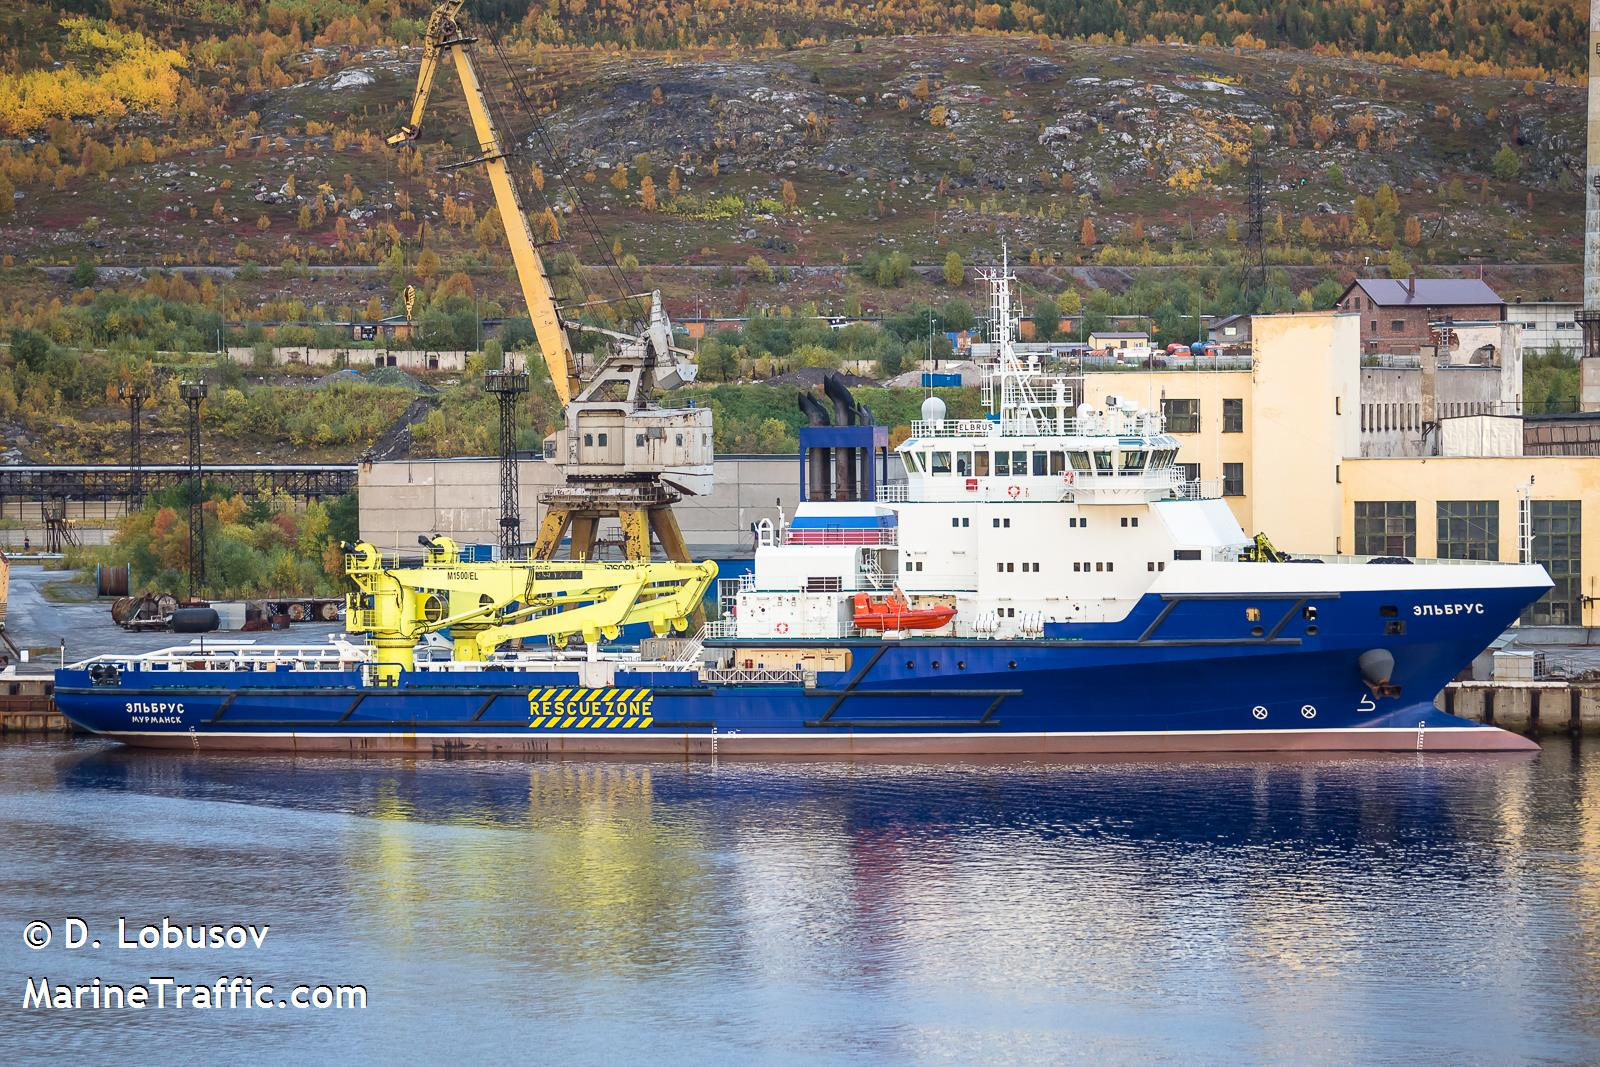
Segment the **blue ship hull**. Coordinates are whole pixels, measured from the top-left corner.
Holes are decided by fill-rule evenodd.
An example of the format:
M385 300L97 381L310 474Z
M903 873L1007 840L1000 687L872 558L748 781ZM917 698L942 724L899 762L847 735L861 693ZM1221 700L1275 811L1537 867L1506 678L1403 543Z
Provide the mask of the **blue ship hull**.
M1444 714L1433 706L1439 691L1544 589L1497 587L1451 591L1464 610L1442 609L1437 591L1146 596L1125 620L1107 624L1050 624L1039 640L938 639L790 642L796 647L850 648L850 668L790 684L710 684L690 670L620 670L605 688L584 687L578 670L408 671L392 686L365 685L359 670L156 670L132 660L109 681L80 666L57 672L57 707L79 727L136 744L203 749L459 752L510 750L539 753L812 754L1010 753L1297 750L1521 750L1535 747L1526 738ZM1395 664L1387 686L1370 686L1357 661L1372 648L1389 652Z

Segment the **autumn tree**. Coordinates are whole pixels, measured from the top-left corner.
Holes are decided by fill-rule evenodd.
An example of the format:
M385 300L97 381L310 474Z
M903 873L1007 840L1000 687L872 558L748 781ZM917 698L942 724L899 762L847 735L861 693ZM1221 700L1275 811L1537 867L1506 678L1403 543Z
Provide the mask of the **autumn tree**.
M1319 113L1313 116L1310 125L1310 131L1315 147L1319 149L1324 148L1334 133L1334 123L1328 116Z
M297 228L303 232L309 230L312 224L312 214L309 205L302 204L298 209L297 218Z
M675 196L681 191L681 173L675 165L668 174L667 185L669 193Z
M1404 227L1403 240L1407 246L1414 247L1420 243L1422 236L1420 221L1416 216L1411 216L1406 219Z
M1492 173L1497 180L1509 182L1516 179L1520 174L1522 167L1520 159L1514 149L1508 145L1504 145L1496 152L1491 162Z
M609 180L612 187L620 191L626 191L629 186L629 177L626 165L619 162L614 169Z
M220 199L221 198L217 198L212 206L211 213L214 219L221 220L224 216L224 208Z
M790 210L794 210L797 205L797 193L793 182L789 180L785 180L782 185L781 194L784 205Z
M425 249L419 255L415 269L415 275L417 279L425 284L431 281L437 274L441 265L439 257L432 249Z
M964 283L964 264L958 252L952 251L946 257L943 270L944 278L947 285L953 288L960 288Z
M1092 217L1085 215L1080 226L1079 243L1085 247L1091 247L1097 243L1095 228Z
M655 188L652 177L645 175L641 181L640 192L641 205L645 211L656 211L658 206Z
M916 83L912 91L914 98L920 103L924 103L929 99L930 91L930 86L927 77L922 77Z
M258 217L256 224L258 231L264 232L271 228L271 221L267 214L263 212Z

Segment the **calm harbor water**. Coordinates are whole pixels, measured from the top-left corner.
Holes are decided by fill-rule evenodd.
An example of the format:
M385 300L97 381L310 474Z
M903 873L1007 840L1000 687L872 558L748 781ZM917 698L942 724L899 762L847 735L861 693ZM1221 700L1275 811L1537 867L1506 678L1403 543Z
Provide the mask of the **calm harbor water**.
M1537 757L1429 756L924 763L568 763L249 757L149 753L81 741L0 744L0 1047L7 1062L362 1062L629 1064L1441 1063L1600 1063L1600 744L1549 743ZM300 983L364 984L366 1011L21 1009L26 980L134 982L162 975L198 984L237 974L285 991ZM167 917L179 922L271 925L260 949L114 949L119 916L133 928ZM62 948L64 917L83 917L103 948ZM39 918L56 928L51 946L29 951L22 927Z

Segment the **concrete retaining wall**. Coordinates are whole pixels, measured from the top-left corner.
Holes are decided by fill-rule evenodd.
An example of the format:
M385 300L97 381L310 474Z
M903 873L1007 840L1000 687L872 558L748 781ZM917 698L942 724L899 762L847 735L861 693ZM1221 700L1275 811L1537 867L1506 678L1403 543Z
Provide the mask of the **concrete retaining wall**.
M1474 722L1486 722L1516 732L1528 734L1600 734L1600 683L1571 683L1563 681L1535 682L1458 682L1447 687L1435 702L1441 709Z
M469 352L463 351L390 350L359 348L344 348L330 349L289 346L271 348L271 365L278 366L294 363L331 369L394 366L407 371L457 373L464 371ZM227 356L241 366L255 366L255 350L251 347L228 347Z
M384 551L415 552L420 534L444 534L463 542L492 543L498 542L499 497L498 461L495 457L378 462L364 468L359 475L360 527L362 536ZM788 454L724 456L715 460L715 490L706 496L687 498L674 508L690 549L698 555L721 557L749 554L753 550L752 523L790 513L798 502L798 459ZM523 540L532 542L543 515L538 493L555 484L559 471L542 459L521 460L519 482ZM602 538L616 534L615 525L601 530Z

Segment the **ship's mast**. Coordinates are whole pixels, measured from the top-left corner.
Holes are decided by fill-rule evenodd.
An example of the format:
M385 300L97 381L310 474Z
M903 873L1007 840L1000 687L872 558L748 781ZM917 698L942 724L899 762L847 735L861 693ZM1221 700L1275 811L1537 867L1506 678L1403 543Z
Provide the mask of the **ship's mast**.
M1075 392L1064 378L1042 377L1037 357L1021 358L1014 348L1020 320L1012 306L1012 286L1016 279L1009 269L1008 247L1003 243L1001 264L997 270L980 270L979 277L989 282L991 290L991 338L995 352L995 363L985 378L983 397L986 407L998 415L1002 434L1066 434ZM1041 400L1036 385L1046 389L1048 398Z

